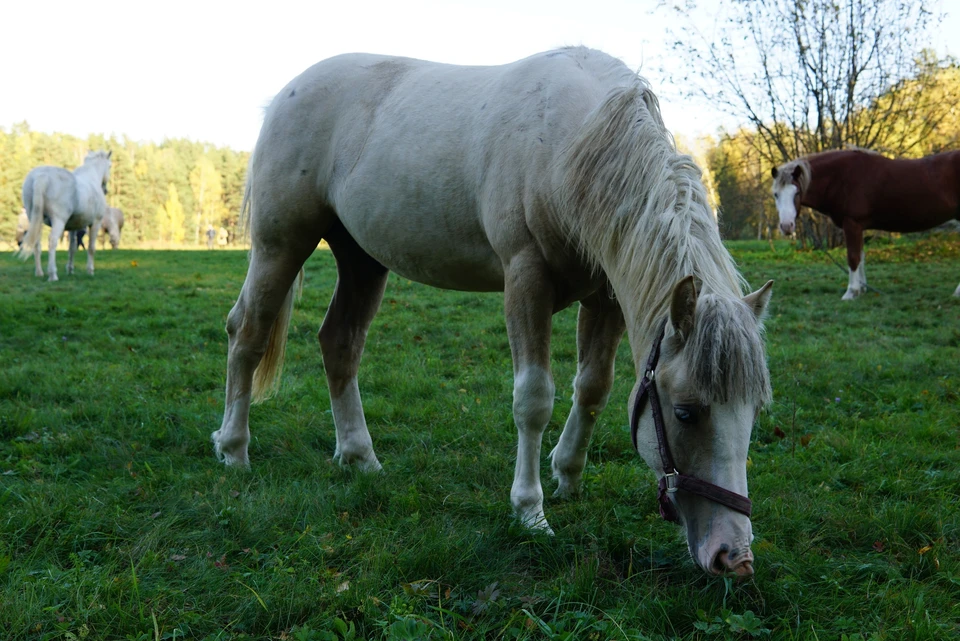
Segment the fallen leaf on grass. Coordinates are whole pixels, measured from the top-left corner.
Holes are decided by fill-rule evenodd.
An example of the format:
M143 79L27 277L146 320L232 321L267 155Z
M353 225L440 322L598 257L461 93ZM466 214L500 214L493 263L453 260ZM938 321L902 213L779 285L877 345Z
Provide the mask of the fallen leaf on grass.
M497 588L499 582L494 582L484 589L477 592L477 598L472 605L472 611L474 615L480 615L489 608L490 604L495 603L501 592Z
M778 426L777 425L774 429L774 435L781 439L785 438L787 436L785 432Z
M350 585L349 581L345 581L341 583L336 587L336 592L339 593L345 592L349 589Z

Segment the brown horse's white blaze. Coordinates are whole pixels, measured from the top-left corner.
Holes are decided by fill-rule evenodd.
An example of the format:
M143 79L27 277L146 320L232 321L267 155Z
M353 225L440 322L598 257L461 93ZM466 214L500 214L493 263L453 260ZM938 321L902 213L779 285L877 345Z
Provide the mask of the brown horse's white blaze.
M905 233L928 230L960 217L960 151L938 154L918 159L890 159L869 150L849 149L807 155L772 169L773 182L772 190L780 218L780 229L786 235L793 234L800 207L807 206L829 217L844 233L850 282L842 300L850 300L865 292L867 287L864 265L864 230L873 229ZM960 297L960 285L953 294Z
M351 53L319 63L288 84L270 105L251 161L245 203L251 238L250 266L239 298L228 318L229 345L224 419L212 437L218 454L226 464L248 465L249 406L276 387L298 271L321 239L327 240L337 262L337 285L319 334L337 437L334 455L340 464L371 471L381 469L364 416L357 375L369 326L381 303L389 270L434 287L482 292L503 291L506 328L513 359L513 416L519 438L510 497L516 516L528 528L549 532L540 477L542 434L552 415L555 393L550 360L551 315L579 301L577 339L579 356L572 408L550 460L561 497L578 493L595 424L610 395L616 349L627 332L638 370L678 294L690 302L664 340L663 398L670 403L669 438L682 471L746 496L746 456L755 411L771 395L759 319L770 288L743 299L741 278L722 243L697 168L689 157L677 153L649 86L618 60L589 49L569 47L499 67L458 67L402 58ZM678 492L675 498L694 560L708 571L751 572L750 518L703 498ZM695 428L680 427L674 411L685 404L704 408ZM649 412L643 412L638 449L649 463L657 450L649 441Z

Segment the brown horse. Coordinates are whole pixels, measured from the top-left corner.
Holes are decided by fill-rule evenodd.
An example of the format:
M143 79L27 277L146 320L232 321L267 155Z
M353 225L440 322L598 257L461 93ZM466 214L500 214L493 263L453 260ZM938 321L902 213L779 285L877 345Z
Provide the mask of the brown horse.
M807 206L830 217L835 224L843 229L849 266L849 286L842 300L851 300L866 290L863 254L863 230L872 229L903 233L928 230L953 219L960 219L960 150L916 159L890 159L872 151L851 149L813 154L791 161L773 169L773 192L779 214L781 231L788 235L794 233L796 216L801 206ZM959 285L953 295L960 296Z

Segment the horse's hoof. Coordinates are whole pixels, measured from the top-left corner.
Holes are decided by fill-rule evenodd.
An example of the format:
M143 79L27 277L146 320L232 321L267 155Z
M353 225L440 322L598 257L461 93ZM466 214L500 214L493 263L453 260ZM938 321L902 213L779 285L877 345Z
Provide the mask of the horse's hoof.
M219 430L211 434L211 439L214 445L214 452L217 459L227 467L237 467L246 469L250 468L249 460L245 446L240 454L235 454L224 450L223 445L219 439Z
M534 534L540 534L548 536L554 536L555 534L551 527L549 525L545 517L542 514L534 518L524 519L526 518L521 518L521 523L525 529Z
M356 470L360 472L369 474L381 472L383 468L376 455L371 452L369 454L361 456L346 456L342 453L335 453L334 458L342 468Z
M582 491L580 482L572 483L563 483L562 481L554 492L552 496L557 499L562 500L568 500L575 499L581 496Z

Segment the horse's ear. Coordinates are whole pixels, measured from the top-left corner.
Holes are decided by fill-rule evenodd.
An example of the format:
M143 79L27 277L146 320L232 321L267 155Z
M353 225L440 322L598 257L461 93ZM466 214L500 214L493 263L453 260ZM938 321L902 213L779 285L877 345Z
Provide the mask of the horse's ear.
M773 167L772 166L771 171L772 178L776 179L778 175L779 172L777 167Z
M112 155L112 150L110 150L107 154L107 159L110 159Z
M696 286L692 275L684 278L676 285L673 291L670 308L670 320L673 327L680 340L684 341L691 335L693 327L697 295Z
M762 320L766 314L769 301L771 297L772 293L773 280L769 280L766 284L756 291L747 295L743 298L743 302L752 310L758 320Z
M800 164L797 164L794 168L792 174L792 178L795 180L799 180L802 174L802 168Z

